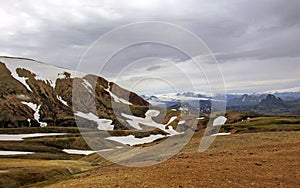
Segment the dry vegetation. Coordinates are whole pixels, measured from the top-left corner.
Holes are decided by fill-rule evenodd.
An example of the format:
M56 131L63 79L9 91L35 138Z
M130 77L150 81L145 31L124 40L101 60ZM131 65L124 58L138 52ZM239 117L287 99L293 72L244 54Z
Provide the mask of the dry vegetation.
M89 162L70 160L44 160L38 159L40 160L24 159L0 159L0 165L1 163L0 172L0 187L7 187L5 188L14 187L18 187L23 186L37 182L41 182L46 180L49 182L53 181L57 181L63 177L91 169L92 167Z
M111 165L104 167L82 174L76 176L72 179L51 185L48 187L295 187L299 186L300 172L300 163L299 159L300 153L300 132L262 132L258 133L235 134L230 136L218 137L208 151L201 153L196 151L198 146L200 133L196 135L188 146L180 153L169 160L154 166L141 168L134 168L115 165Z
M69 128L48 127L47 130L38 128L0 129L0 133L30 133L43 131L48 132L68 132L68 135L27 139L21 142L0 142L0 150L32 151L37 153L32 155L10 156L0 156L0 187L17 187L21 186L34 187L158 187L297 187L300 182L300 130L300 117L285 117L275 116L258 117L252 116L248 119L249 114L230 113L226 116L232 121L222 127L222 131L230 131L234 133L229 136L218 136L212 146L206 151L202 153L198 152L199 144L203 131L197 132L190 142L182 151L165 162L149 167L138 168L119 166L103 159L97 153L88 156L76 155L69 155L61 151L64 148L89 149L80 135L77 129ZM157 158L163 154L157 153ZM124 134L119 132L115 134Z

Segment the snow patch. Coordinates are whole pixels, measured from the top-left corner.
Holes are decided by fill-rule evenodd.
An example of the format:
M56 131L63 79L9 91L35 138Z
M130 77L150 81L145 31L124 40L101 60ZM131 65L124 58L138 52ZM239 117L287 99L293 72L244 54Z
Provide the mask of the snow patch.
M39 113L41 105L39 105L36 110L34 114L34 119L39 123L40 123L41 128L42 127L46 127L47 125L47 123L45 122L40 122L40 115Z
M189 111L188 107L184 106L185 107L181 107L180 106L179 111Z
M88 155L99 152L111 151L115 149L105 149L96 151L92 150L85 150L69 149L63 149L63 152L70 154L75 154L84 155Z
M107 89L105 89L103 90L107 91L114 100L115 102L122 103L127 105L131 105L133 104L128 101L124 99L117 96L110 91L110 84Z
M210 135L211 136L226 136L232 134L230 133L218 133Z
M161 113L159 111L155 110L148 110L145 114L146 117L156 117Z
M242 101L243 102L245 102L246 98L247 97L243 96Z
M271 90L263 92L259 92L258 94L269 94L284 93L293 93L300 92L300 87L291 87L293 88L288 88L273 90Z
M31 98L25 95L21 94L17 95L16 94L16 98L17 98L21 100L26 100L24 101L29 100L31 99Z
M37 107L37 105L33 103L29 102L21 101L21 103L26 105L32 109L34 111L36 111Z
M220 116L216 118L213 122L213 126L218 126L222 125L226 122L227 118L223 116Z
M160 101L170 102L175 101L184 101L201 100L209 100L209 98L207 97L202 97L196 96L201 93L193 93L193 95L189 96L184 93L167 93L165 94L154 95L155 98L153 99L158 99Z
M172 123L176 118L177 120L177 116L173 116L173 118L172 116L166 125L168 125Z
M172 126L168 126L168 134L169 132L172 136L175 135L184 134L182 133L184 132L180 133L174 130Z
M68 103L62 99L63 98L57 95L57 99L66 106L68 106Z
M108 119L100 119L99 117L92 113L91 112L86 114L82 112L79 112L79 111L75 113L75 115L83 118L86 119L96 122L98 125L98 129L101 130L112 130L114 129L114 125L112 125L112 120Z
M122 116L128 119L127 121L129 125L138 130L142 130L142 128L140 127L140 123L141 124L152 127L158 128L170 134L170 135L181 134L174 130L166 129L166 125L155 122L152 118L158 116L160 112L156 110L148 110L145 114L146 117L145 118L137 117L132 115L128 115L123 113L121 113ZM172 121L174 121L174 118L172 118ZM177 119L177 116L176 117Z
M104 139L115 141L123 144L126 145L132 146L137 145L148 143L150 143L158 139L166 137L163 135L159 134L157 135L151 135L147 137L139 138L135 138L134 135L122 136L116 137L118 136L112 137L108 137Z
M47 123L45 122L40 122L40 115L39 112L41 105L37 106L36 104L29 102L21 101L21 103L26 105L32 109L35 113L34 114L34 119L39 123L40 123L41 128L42 127L46 127L47 125Z
M12 73L12 76L17 80L21 82L27 89L27 91L28 89L31 93L32 91L30 87L27 83L26 80L27 82L28 78L21 77L16 73Z
M26 138L42 137L47 136L55 136L62 135L66 135L69 133L35 133L31 134L0 134L0 141L21 141L25 139Z
M182 120L178 122L178 125L181 125L186 123L186 121Z
M33 154L36 152L31 152L17 151L0 151L0 156L13 155L22 155Z
M87 80L83 79L83 81L82 85L87 89L89 93L94 94L94 90L92 86Z
M9 58L1 57L0 60L5 63L6 67L11 71L13 77L18 80L31 91L32 91L26 82L26 78L20 77L19 76L16 72L17 68L23 68L35 74L36 76L35 78L38 80L42 80L49 83L54 89L56 84L56 80L62 77L60 76L66 72L70 73L71 75L75 75L79 77L84 77L86 74L75 71L70 70L45 64L35 61L27 59Z

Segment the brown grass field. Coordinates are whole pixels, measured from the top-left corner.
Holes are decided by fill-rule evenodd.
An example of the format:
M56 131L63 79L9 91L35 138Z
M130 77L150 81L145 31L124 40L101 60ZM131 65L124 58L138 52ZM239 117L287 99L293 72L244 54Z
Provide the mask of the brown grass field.
M0 142L0 150L32 151L37 153L32 155L10 156L0 156L0 187L6 188L21 187L51 187L55 188L66 187L152 187L293 187L300 187L300 117L283 117L277 116L255 117L242 121L244 114L231 113L229 117L230 122L222 127L222 131L234 133L228 136L218 136L206 152L198 152L199 145L203 130L197 132L183 150L168 160L153 166L136 168L123 166L106 161L97 154L85 156L81 155L70 155L62 152L62 148L89 149L76 128L65 128L50 127L46 129L0 129L1 134L10 133L55 132L67 132L72 134L61 136L56 136L26 139L21 142L12 142L4 141ZM155 153L156 161L164 153Z
M130 187L299 187L300 183L300 132L268 132L237 134L226 136L219 136L208 150L202 153L197 151L199 140L201 133L197 133L184 150L170 159L154 166L141 168L126 167L115 164L95 169L85 173L73 176L71 179L59 182L48 186L49 187Z

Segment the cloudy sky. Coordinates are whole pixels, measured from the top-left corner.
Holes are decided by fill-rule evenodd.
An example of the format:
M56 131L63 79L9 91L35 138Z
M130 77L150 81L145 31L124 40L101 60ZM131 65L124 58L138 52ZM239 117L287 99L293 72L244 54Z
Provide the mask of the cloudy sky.
M106 33L125 24L147 21L157 21L171 23L187 29L203 40L207 46L216 57L224 78L227 92L256 92L299 87L300 76L300 0L258 0L254 1L244 0L210 0L165 1L147 0L104 1L54 0L14 0L6 1L2 0L0 8L0 55L16 56L32 58L50 64L73 69L77 68L80 60L89 46ZM199 74L192 68L191 61L183 54L170 47L154 44L141 44L122 51L121 55L112 60L116 63L106 70L114 71L103 75L112 79L117 75L115 68L122 67L122 69L118 69L120 84L127 87L126 83L131 82L135 78L140 80L135 85L134 90L144 93L151 93L156 87L161 92L169 92L170 82L175 83L176 87L188 90L193 87L185 81L191 79L193 84L206 85L205 74ZM121 37L130 38L131 33L124 33ZM104 44L108 54L111 44ZM85 71L96 73L99 71L93 68ZM144 77L152 77L150 79L143 81ZM206 87L196 87L197 91ZM159 78L168 73L163 80ZM214 83L213 79L209 82Z

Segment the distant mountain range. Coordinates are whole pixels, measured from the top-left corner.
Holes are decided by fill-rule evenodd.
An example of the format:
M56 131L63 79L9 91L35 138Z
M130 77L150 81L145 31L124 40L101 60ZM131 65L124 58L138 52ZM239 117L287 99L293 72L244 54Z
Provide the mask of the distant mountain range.
M259 95L251 95L245 94L243 95L227 95L227 106L230 107L242 107L253 106L259 104L266 96L265 94Z
M300 115L300 99L292 100L284 100L271 94L267 94L269 95L262 95L255 99L257 100L251 100L254 101L251 105L243 105L237 106L239 105L228 106L228 110L239 111L248 112L265 115ZM250 103L244 102L248 104Z
M227 94L226 98L227 102L227 110L249 112L264 115L300 115L300 106L299 108L300 100L300 92L297 91L293 92L286 92L286 91L282 93L274 92L274 94L259 93L255 94ZM199 113L210 114L211 101L215 99L204 94L189 92L184 93L174 93L161 95L145 96L141 96L151 104L163 107L164 106L172 109L173 108L179 109L180 104L191 107L189 109L198 109Z

